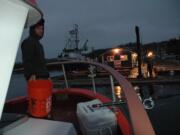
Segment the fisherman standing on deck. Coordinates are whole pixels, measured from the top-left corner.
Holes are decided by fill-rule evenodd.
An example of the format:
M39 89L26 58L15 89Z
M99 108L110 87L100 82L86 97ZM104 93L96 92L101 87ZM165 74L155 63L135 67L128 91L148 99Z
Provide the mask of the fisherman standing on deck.
M41 19L39 22L30 27L29 33L29 37L23 41L21 48L22 50L22 55L24 70L24 74L27 81L35 80L38 79L48 79L49 77L49 73L46 67L45 60L44 52L43 47L40 42L39 40L43 38L44 32L44 19Z
M30 27L29 34L30 34L28 38L24 40L21 47L22 51L22 56L24 69L24 73L25 77L28 82L28 101L29 103L28 108L28 112L31 116L41 118L47 117L51 117L50 112L51 114L52 94L52 88L53 86L51 81L49 77L49 73L46 67L46 63L45 58L43 47L40 42L40 39L42 39L44 34L44 19L40 19L37 23Z

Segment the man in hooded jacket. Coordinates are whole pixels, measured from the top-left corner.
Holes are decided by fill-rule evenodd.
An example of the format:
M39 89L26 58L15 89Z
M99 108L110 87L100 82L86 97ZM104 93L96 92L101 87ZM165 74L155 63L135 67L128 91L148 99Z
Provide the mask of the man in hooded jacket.
M39 79L48 79L49 77L49 73L46 67L45 58L43 47L40 42L40 39L42 39L44 34L44 19L41 19L39 22L30 27L29 33L29 37L25 39L22 43L21 47L22 51L22 57L24 69L24 74L27 81L29 81Z

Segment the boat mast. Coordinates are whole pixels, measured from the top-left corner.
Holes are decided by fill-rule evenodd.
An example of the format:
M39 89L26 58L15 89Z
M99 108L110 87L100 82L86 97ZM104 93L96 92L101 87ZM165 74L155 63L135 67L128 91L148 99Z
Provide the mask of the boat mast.
M79 47L80 40L79 37L79 28L78 24L74 24L73 30L72 28L69 32L69 36L70 35L67 41L66 42L65 48L63 49L62 56L69 56L67 55L74 53L72 54L77 54L81 55L82 51L87 51L88 49L87 45L88 41L89 40L84 41L86 42L84 43L82 48ZM60 55L59 57L61 57Z
M67 49L65 50L69 50L78 52L79 50L79 41L80 43L79 36L79 26L76 24L75 24L73 29L69 31L70 37L68 40L65 48Z
M75 42L76 48L75 46L76 52L79 48L78 49L79 44L79 33L78 26L79 25L75 24Z

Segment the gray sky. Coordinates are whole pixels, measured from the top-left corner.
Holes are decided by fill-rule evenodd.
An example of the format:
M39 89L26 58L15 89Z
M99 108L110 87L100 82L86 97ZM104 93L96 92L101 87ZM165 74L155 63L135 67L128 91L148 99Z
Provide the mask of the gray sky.
M45 16L46 23L45 36L41 42L44 46L45 53L47 58L57 57L58 53L60 53L64 47L68 36L68 31L71 30L74 24L79 24L80 29L80 33L81 45L88 38L89 40L88 47L94 46L95 49L110 47L115 47L116 45L130 42L134 42L136 38L134 30L135 25L141 26L140 28L142 39L142 43L161 41L180 36L180 0L38 0L39 6L43 12ZM17 57L17 61L21 61L21 51L19 51ZM26 37L26 33L22 38Z

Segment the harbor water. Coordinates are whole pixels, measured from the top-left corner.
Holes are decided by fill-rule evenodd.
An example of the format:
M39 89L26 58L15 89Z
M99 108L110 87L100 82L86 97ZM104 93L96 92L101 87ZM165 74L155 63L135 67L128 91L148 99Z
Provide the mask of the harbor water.
M9 87L6 100L12 99L20 96L26 96L27 94L27 81L25 79L23 74L12 74L11 79L9 86ZM105 86L98 87L100 86L96 87L96 90L97 92L107 96L107 97L112 98L111 93L111 88L112 87L108 86L109 87ZM62 72L54 71L49 73L51 77L54 76L62 75ZM94 88L87 86L89 87L79 87L82 88L91 90ZM64 87L63 85L62 87Z
M9 86L6 100L7 100L17 97L22 96L26 96L27 94L27 83L25 79L23 74L12 74L11 79ZM61 72L53 71L55 72L50 72L50 76L59 75L63 74Z

